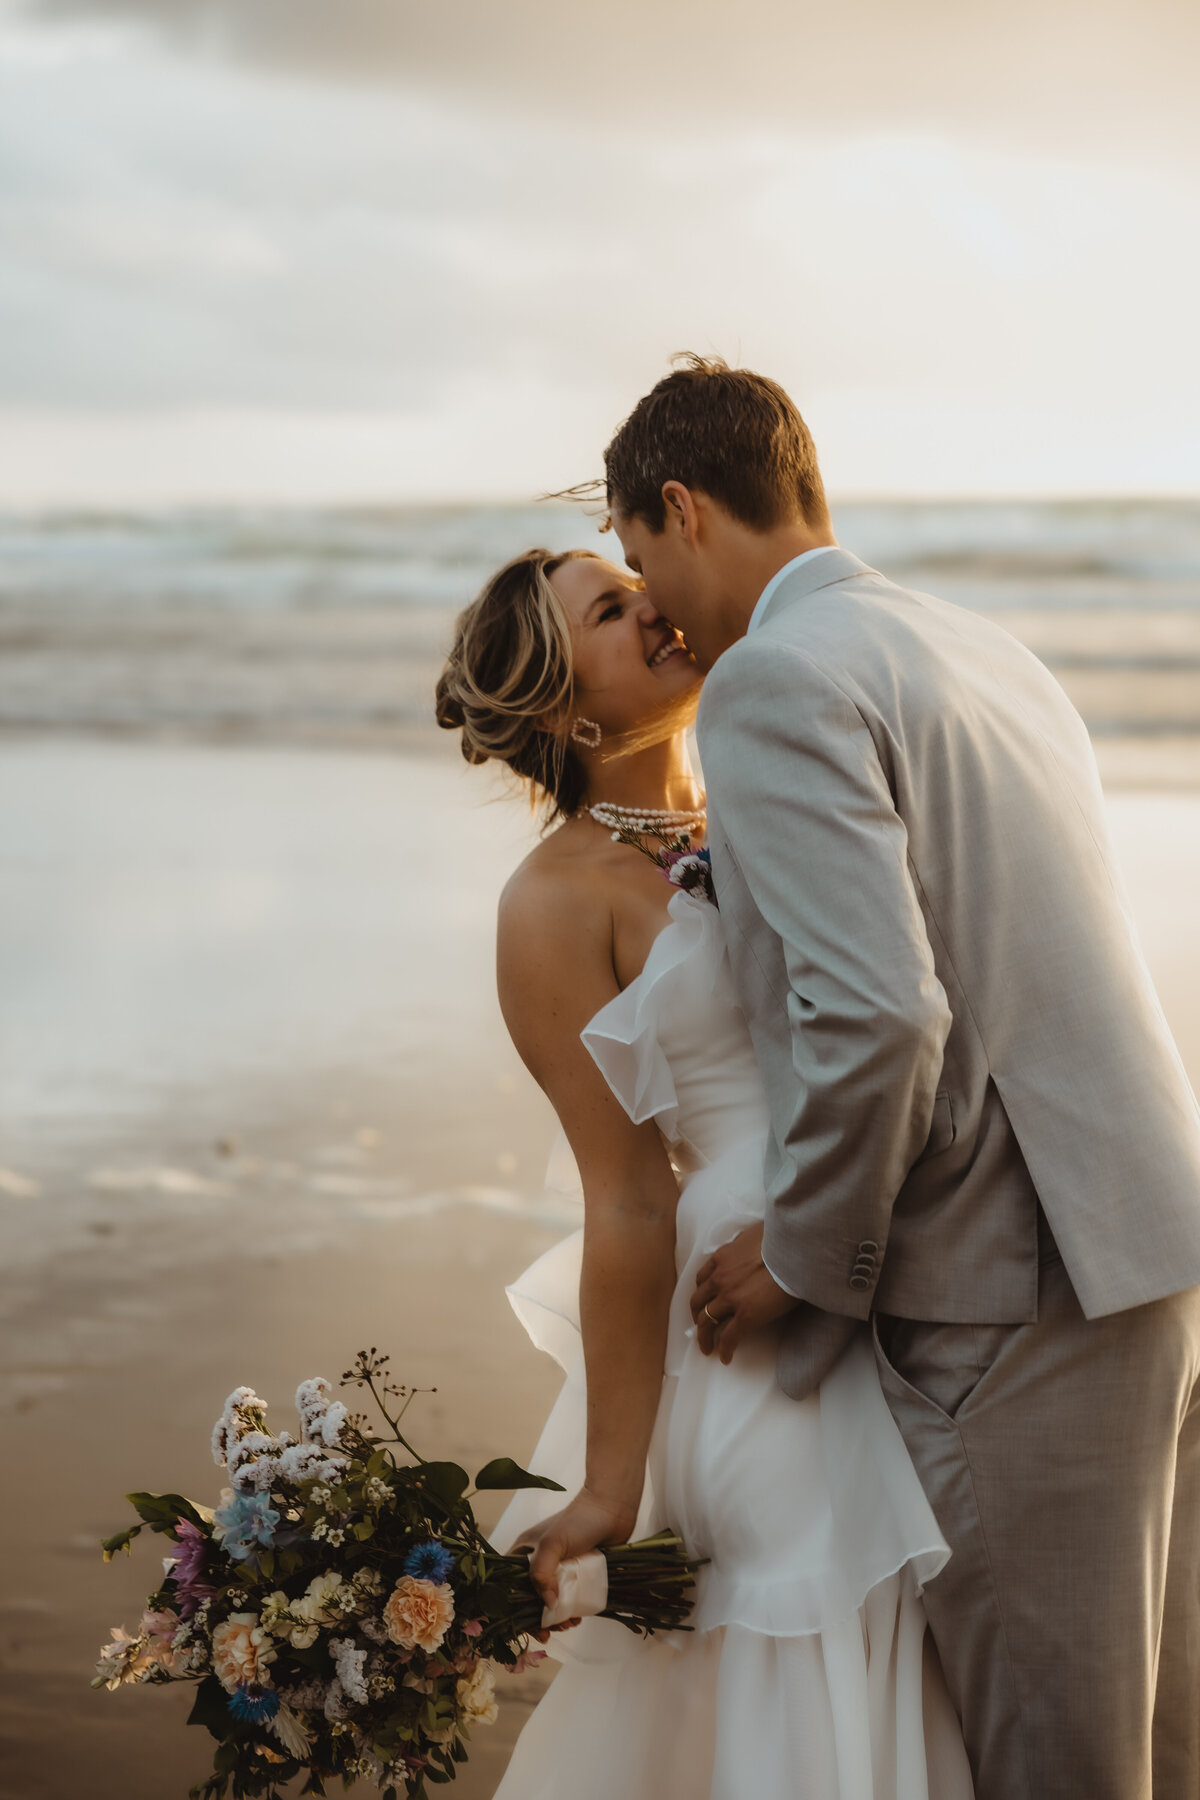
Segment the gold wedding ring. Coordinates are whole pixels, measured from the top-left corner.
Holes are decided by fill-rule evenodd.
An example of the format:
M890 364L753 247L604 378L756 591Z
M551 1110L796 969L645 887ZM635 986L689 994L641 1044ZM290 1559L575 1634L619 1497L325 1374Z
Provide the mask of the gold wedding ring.
M719 1326L721 1321L713 1316L709 1308L708 1303L705 1303L703 1309L705 1315L714 1326Z

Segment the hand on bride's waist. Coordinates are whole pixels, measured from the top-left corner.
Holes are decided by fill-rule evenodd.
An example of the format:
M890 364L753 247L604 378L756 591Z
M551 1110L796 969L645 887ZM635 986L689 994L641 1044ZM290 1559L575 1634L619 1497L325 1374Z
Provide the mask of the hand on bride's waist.
M763 1263L761 1250L765 1226L759 1221L745 1228L699 1266L690 1303L700 1349L706 1356L716 1351L724 1364L730 1363L738 1345L746 1335L782 1317L797 1305L797 1300L778 1285Z
M632 1504L597 1493L585 1486L567 1506L539 1525L525 1532L514 1547L514 1551L531 1550L531 1577L547 1606L553 1606L558 1600L557 1571L561 1563L601 1547L626 1542L636 1523L637 1503Z

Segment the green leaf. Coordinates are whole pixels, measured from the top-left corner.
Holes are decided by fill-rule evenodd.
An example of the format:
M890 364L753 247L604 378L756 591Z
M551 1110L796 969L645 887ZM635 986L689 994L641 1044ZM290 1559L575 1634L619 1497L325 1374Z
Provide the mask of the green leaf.
M475 1477L475 1487L480 1490L523 1489L543 1489L556 1492L566 1492L565 1487L549 1478L537 1476L523 1469L510 1458L502 1457L489 1462Z
M213 1514L211 1509L204 1508L177 1494L156 1494L137 1492L125 1495L146 1525L159 1532L172 1530L180 1518L186 1519L199 1528L206 1531L212 1522Z
M116 1554L123 1549L127 1555L131 1553L132 1540L143 1530L142 1524L138 1524L116 1533L102 1541L101 1546L105 1563L111 1562Z
M374 1525L368 1520L362 1520L353 1527L353 1536L360 1542L365 1542L374 1535Z
M225 1742L220 1745L214 1755L214 1771L220 1774L232 1774L236 1769L241 1753L240 1746L234 1743Z
M453 1511L465 1492L469 1482L467 1471L454 1462L429 1462L421 1466L419 1476L422 1486L448 1510Z
M233 1722L228 1707L228 1698L218 1679L210 1675L200 1683L187 1723L202 1725L218 1740L226 1739Z

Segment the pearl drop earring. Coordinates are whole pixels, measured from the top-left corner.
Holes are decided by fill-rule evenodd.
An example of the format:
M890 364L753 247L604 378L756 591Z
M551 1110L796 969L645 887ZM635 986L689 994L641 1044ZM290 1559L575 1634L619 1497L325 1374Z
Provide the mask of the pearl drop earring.
M598 748L603 736L601 726L595 721L580 717L573 721L569 735L572 741L584 747L591 748Z

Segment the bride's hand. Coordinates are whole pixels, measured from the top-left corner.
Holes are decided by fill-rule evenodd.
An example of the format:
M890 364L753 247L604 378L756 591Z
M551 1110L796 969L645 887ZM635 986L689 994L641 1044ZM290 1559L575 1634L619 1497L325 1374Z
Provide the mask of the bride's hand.
M558 1600L557 1570L560 1563L602 1546L625 1542L636 1521L636 1512L600 1497L584 1487L565 1508L523 1535L514 1550L533 1550L530 1572L533 1582L548 1607Z
M746 1228L699 1267L690 1306L697 1328L699 1348L705 1356L717 1351L723 1364L729 1364L739 1343L749 1333L783 1316L797 1305L795 1298L779 1287L762 1262L761 1248L764 1229L761 1223Z

